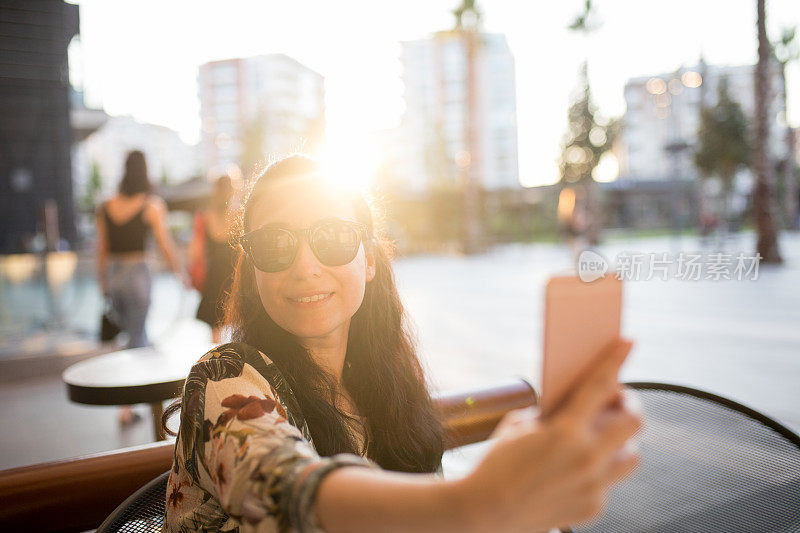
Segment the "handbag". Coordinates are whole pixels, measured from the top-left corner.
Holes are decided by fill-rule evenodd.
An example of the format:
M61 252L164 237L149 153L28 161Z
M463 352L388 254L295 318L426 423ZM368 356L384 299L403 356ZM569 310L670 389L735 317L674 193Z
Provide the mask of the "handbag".
M206 261L205 238L205 218L202 212L198 212L194 218L193 244L194 244L196 251L189 266L189 273L191 284L196 290L202 292L205 285L206 277Z
M106 342L114 340L121 331L120 327L111 319L112 313L112 303L110 298L106 298L105 303L104 310L101 318L100 339L101 342Z

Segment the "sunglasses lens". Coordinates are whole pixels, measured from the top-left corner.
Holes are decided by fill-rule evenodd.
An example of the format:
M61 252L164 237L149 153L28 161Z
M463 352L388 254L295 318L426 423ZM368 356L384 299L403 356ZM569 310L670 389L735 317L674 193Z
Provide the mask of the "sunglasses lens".
M350 225L340 222L330 222L318 227L310 237L310 244L318 259L324 264L331 266L343 266L353 260L359 250L360 240L358 231Z
M294 236L288 231L278 228L263 228L253 235L250 247L253 260L257 268L265 272L277 272L285 269L289 267L293 261L296 250L296 242Z

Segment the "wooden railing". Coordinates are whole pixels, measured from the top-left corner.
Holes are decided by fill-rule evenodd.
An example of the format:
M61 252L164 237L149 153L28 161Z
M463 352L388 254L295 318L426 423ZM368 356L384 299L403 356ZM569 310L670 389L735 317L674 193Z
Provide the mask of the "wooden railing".
M173 442L160 442L151 444L81 457L0 471L0 531L85 531L95 528L123 501L138 488L171 467L173 454ZM447 447L452 448L485 440L506 412L535 404L538 399L534 390L524 379L485 389L444 394L436 399L443 417Z
M520 379L483 389L461 392L454 392L441 395L436 400L443 419L447 449L454 448L486 440L502 417L509 411L538 404L538 397L536 391L527 381Z

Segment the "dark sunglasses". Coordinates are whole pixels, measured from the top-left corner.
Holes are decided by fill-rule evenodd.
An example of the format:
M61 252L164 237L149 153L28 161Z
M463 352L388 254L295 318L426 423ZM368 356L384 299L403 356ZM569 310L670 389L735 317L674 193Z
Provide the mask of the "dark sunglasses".
M339 266L347 264L355 258L361 243L367 240L366 226L359 223L332 218L319 221L307 229L293 230L279 226L265 226L247 233L240 238L240 243L258 270L272 273L284 270L291 266L299 248L300 236L305 237L313 253L322 264L329 266Z

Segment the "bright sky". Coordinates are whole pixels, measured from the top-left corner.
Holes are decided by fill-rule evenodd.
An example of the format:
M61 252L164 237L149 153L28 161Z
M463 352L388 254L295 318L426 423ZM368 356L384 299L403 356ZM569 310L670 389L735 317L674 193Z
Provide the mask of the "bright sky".
M283 52L326 77L327 137L330 150L351 161L374 148L372 132L396 126L404 110L399 41L418 39L453 25L452 11L460 0L407 0L398 3L381 0L333 2L329 0L249 1L77 0L81 13L81 65L72 76L83 80L87 105L101 107L113 115L129 114L142 121L164 125L177 130L186 142L198 142L200 122L196 83L198 65L211 60ZM695 65L702 51L709 64L750 64L756 61L755 0L594 0L603 26L586 41L564 29L583 4L583 0L544 2L509 0L478 0L486 31L506 34L516 60L520 179L525 186L555 182L559 144L566 127L568 96L575 84L581 59L588 53L590 82L601 112L612 117L624 113L623 87L628 78L674 71L679 65ZM768 30L775 40L784 26L800 25L800 6L796 0L767 0ZM800 126L800 67L796 63L788 73L789 123ZM378 161L376 154L367 163Z

